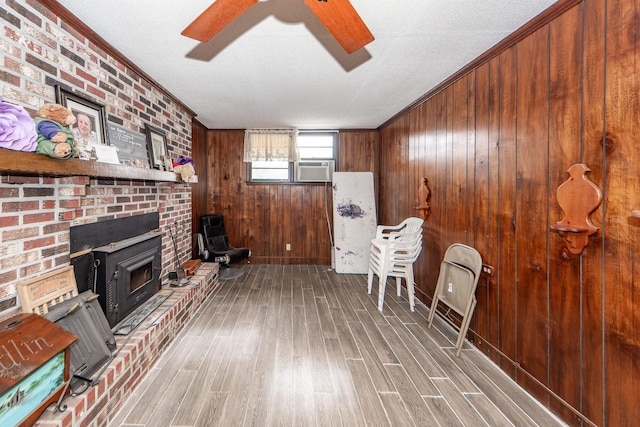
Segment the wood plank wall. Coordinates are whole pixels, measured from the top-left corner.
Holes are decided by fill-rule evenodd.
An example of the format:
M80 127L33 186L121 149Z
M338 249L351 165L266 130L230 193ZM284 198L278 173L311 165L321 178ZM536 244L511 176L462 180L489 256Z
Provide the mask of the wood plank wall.
M191 190L192 210L191 212L192 236L196 235L200 232L199 227L199 218L208 213L208 166L207 147L206 143L207 139L207 128L195 119L192 124L192 147L191 156L194 161L194 168L198 177L198 182L194 184L190 184ZM201 259L197 245L197 239L192 238L192 259Z
M416 193L422 176L430 179L432 215L426 220L423 252L416 265L416 280L422 299L430 304L444 250L454 241L475 246L496 272L491 276L482 276L477 292L478 304L473 325L476 346L501 365L504 370L572 425L631 426L640 421L640 328L640 307L638 303L640 247L640 219L632 217L631 210L640 209L640 152L637 139L640 134L640 2L625 0L584 0L477 66L430 97L392 120L380 129L379 218L381 223L394 224L415 213ZM566 171L573 163L584 163L592 169L588 177L603 190L603 202L591 218L600 228L582 255L570 255L560 235L548 228L564 216L556 200L556 188L568 178ZM569 410L559 400L565 400L576 412Z
M326 211L332 225L332 194L330 185L318 184L291 185L287 184L247 184L246 179L246 165L243 161L244 130L209 130L204 144L208 162L206 184L206 212L197 213L221 213L224 217L230 242L233 246L250 248L252 252L251 263L292 264L331 264L331 241L328 229ZM337 171L365 171L376 172L377 131L373 130L340 131ZM203 144L202 139L194 140L194 147ZM291 251L286 251L286 243L291 243Z

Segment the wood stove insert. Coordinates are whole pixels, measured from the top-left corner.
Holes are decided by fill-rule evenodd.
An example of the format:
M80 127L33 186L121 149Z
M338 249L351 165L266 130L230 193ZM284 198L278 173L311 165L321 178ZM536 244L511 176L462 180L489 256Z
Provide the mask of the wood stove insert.
M161 245L163 233L152 231L139 236L117 242L93 249L96 268L96 292L99 296L100 304L104 311L109 325L113 327L122 320L136 308L160 290L161 286L160 276L162 267L161 262Z
M79 291L91 290L99 296L99 301L110 326L114 327L133 311L154 295L161 287L161 269L162 237L164 233L159 231L159 217L158 212L128 217L71 227L71 262L75 269L74 273Z

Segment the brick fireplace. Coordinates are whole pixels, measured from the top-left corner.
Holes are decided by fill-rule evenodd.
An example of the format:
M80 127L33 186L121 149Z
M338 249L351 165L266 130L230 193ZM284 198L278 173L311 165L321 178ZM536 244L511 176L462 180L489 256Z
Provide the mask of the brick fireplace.
M144 321L141 325L130 337L120 336L116 337L117 347L122 349L118 355L108 366L97 385L89 388L86 392L74 397L67 397L63 403L67 405L65 412L53 412L52 406L48 408L35 424L39 427L104 426L116 415L123 401L129 397L160 356L168 347L181 329L193 316L208 296L218 285L218 263L207 263L202 265L191 278L191 285L181 288L174 288L174 293Z
M184 229L191 229L191 196L189 186L184 184L95 178L83 176L59 177L40 177L1 175L0 182L0 318L7 318L21 311L16 290L17 284L71 263L71 227L88 224L104 224L111 220L153 213L157 213L160 230L164 232L162 239L162 266L161 279L166 280L169 272L175 265L175 255L167 231L169 225L176 221L185 223ZM183 262L191 258L191 236L178 240L178 251ZM77 280L80 290L86 281Z
M2 241L0 248L0 301L16 301L15 284L71 263L72 228L92 224L103 229L112 220L154 214L157 218L157 226L162 231L176 220L186 222L190 221L190 187L184 184L93 178L83 176L63 177L38 177L2 175L0 179L0 234ZM99 383L80 396L66 400L68 411L53 414L50 407L36 424L42 426L105 425L104 421L117 410L119 400L126 399L174 337L217 283L211 265L204 265L197 273L192 286L176 290L158 310L167 310L153 327L141 327L124 347L118 357L111 363ZM160 276L166 283L169 270L174 266L175 255L168 234L161 231L162 266ZM178 248L183 260L190 259L191 236L179 239ZM19 300L0 310L0 314L6 318L20 311ZM127 337L117 337L119 349ZM77 284L87 286L86 280Z
M39 2L7 2L5 6L3 47L7 60L0 64L0 70L7 76L2 85L3 101L24 107L32 117L44 102L55 102L55 84L105 107L106 122L143 134L146 124L165 130L167 137L168 155L172 158L191 155L191 141L193 112L118 52L105 50L104 45L83 33L77 22L69 22ZM189 185L134 178L124 178L120 175L47 174L32 170L27 173L0 168L0 320L21 312L15 288L17 283L70 264L70 227L158 211L161 230L166 231L166 225L177 221L187 229L191 228L191 190ZM169 237L162 237L162 278L173 267L175 258ZM191 259L191 239L179 243L179 252L183 260ZM12 168L11 150L2 149L5 167Z
M157 212L160 230L165 233L161 238L161 279L166 281L168 273L175 265L175 255L167 231L168 225L178 221L187 231L191 229L191 189L189 185L128 176L55 173L50 175L33 170L26 173L3 169L0 174L0 321L22 312L15 285L70 264L72 253L70 231L72 227ZM142 134L147 123L167 132L168 153L171 157L190 156L193 112L118 52L110 50L85 29L38 2L7 2L5 6L3 47L7 58L0 67L7 77L3 83L3 101L24 107L32 115L45 102L55 102L54 85L59 85L104 106L107 122ZM176 332L185 322L212 285L208 277L199 281L202 286L177 289L166 303L175 303L155 328L137 332L120 355L110 366L100 384L83 395L68 401L70 409L56 418L40 421L40 425L52 426L71 425L69 420L85 420L84 425L104 425L105 414L127 396ZM178 241L178 253L183 261L191 258L191 236ZM1 149L6 167L13 167L10 150Z

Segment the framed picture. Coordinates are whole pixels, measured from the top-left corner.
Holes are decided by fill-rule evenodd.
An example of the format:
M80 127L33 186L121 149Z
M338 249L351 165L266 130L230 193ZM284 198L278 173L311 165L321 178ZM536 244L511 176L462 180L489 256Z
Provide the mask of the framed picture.
M161 170L165 170L165 164L164 160L168 155L166 133L161 129L145 124L145 131L147 138L147 144L149 153L149 157L153 168Z
M73 132L80 158L88 158L89 154L95 145L108 145L105 110L103 106L93 102L56 85L55 88L56 102L70 109L76 118L76 123L71 128Z

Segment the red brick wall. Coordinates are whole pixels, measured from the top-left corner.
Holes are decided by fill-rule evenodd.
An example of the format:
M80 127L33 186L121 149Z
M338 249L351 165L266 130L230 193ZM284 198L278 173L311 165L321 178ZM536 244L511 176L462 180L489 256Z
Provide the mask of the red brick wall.
M144 134L145 123L163 129L167 135L169 156L190 155L192 113L163 89L144 77L142 73L125 65L129 62L116 52L106 52L54 13L35 1L0 0L0 91L4 101L22 106L33 115L44 102L55 102L54 85L59 85L83 97L105 106L107 121ZM173 245L168 233L170 224L176 221L183 232L178 241L181 262L191 258L191 192L188 185L182 184L93 178L81 176L59 178L49 177L30 177L4 174L0 176L0 303L16 295L16 283L69 264L69 226L158 211L160 215L160 226L166 232L163 244L163 278L173 268L175 261ZM18 307L10 307L0 311L0 320L14 314Z

